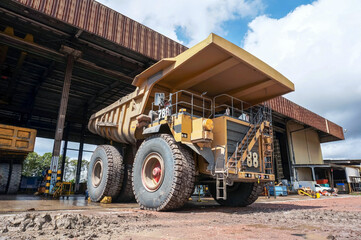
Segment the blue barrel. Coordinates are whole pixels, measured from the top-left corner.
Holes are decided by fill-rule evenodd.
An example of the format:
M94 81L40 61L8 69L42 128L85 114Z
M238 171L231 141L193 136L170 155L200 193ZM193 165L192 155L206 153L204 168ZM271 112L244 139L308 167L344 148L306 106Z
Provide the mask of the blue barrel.
M285 186L275 186L276 194L276 196L286 196L288 195L287 191L287 187ZM270 195L273 196L274 196L274 188L272 187L270 187L269 190Z

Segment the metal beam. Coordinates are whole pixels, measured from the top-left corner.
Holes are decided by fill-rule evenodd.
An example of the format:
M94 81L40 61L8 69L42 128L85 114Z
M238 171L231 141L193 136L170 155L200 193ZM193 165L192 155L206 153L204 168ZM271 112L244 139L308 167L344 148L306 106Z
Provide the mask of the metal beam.
M97 98L101 96L110 90L111 90L121 85L121 83L120 81L116 81L102 89L87 102L87 105L90 106L95 102ZM142 71L144 69L142 68L138 68L138 69L134 71L130 74L129 74L131 77L136 75ZM123 90L128 86L125 86L121 89Z
M101 52L107 53L109 55L113 56L117 58L126 60L127 61L137 65L141 67L143 67L145 64L142 62L131 58L116 52L112 51L100 46L83 39L78 38L77 40L81 43L90 47Z
M61 172L61 179L59 180L63 181L64 175L65 166L66 160L67 151L68 141L70 128L70 124L68 121L67 124L65 128L64 144L63 149L62 159Z
M51 179L49 191L52 195L54 187L56 183L58 166L58 163L60 152L61 143L62 139L66 113L70 89L72 73L75 59L73 55L69 54L67 58L67 64L65 73L64 82L61 100L58 115L57 125L56 129L53 149L50 170L52 171L51 175Z
M85 132L87 124L87 119L88 105L85 105L83 112L83 121L81 129L81 133L80 137L79 148L78 156L76 173L75 186L75 192L77 192L79 191L79 187L81 171L83 155L84 140L85 136Z
M6 93L4 97L4 101L8 103L10 103L14 94L18 79L21 74L22 67L24 62L27 55L27 52L22 51L17 61L17 64L15 69L13 72L15 73L7 80L9 80L8 89L7 87ZM6 27L6 29L2 33L11 37L14 37L14 29L11 27ZM33 42L33 36L30 34L26 34L25 39L24 37L23 41L28 42ZM4 58L0 60L2 65L3 64L3 60L5 61L6 56L5 54ZM5 53L6 55L7 52L7 47Z
M82 69L90 73L92 73L103 76L104 75L111 76L115 78L119 81L125 82L127 84L131 84L133 80L134 79L122 73L115 71L107 69L100 67L93 63L85 60L83 59L78 59L77 62L77 68Z
M66 58L66 54L61 53L57 51L44 47L34 43L27 42L22 39L15 36L9 36L3 33L0 33L0 44L4 44L26 52L58 62L64 63ZM99 75L104 76L104 75L124 82L128 84L132 83L132 78L122 73L104 68L100 67L93 63L83 59L78 58L77 61L76 68L81 69L90 73Z
M18 37L14 36L10 36L6 34L2 33L0 33L0 43L29 53L50 59L55 61L64 63L65 59L66 56L54 50L38 45L38 44L26 42L22 39Z
M6 16L11 17L17 21L18 22L25 23L23 22L29 23L33 26L36 26L40 28L41 29L43 29L53 33L59 36L70 36L70 34L66 33L55 28L49 26L45 24L40 23L40 22L26 17L22 15L16 13L12 11L6 9L2 7L0 7L0 13ZM5 2L6 1L1 1L1 3Z
M90 111L93 111L94 110L103 104L109 99L113 97L114 97L115 94L111 95L110 97L104 98L104 100L99 104L94 107L90 108L90 105L89 107ZM126 86L124 87L118 91L116 92L118 93L126 89L128 87Z
M51 75L53 71L55 66L55 62L53 61L52 61L49 66L43 73L34 89L33 90L31 95L29 98L28 104L29 113L28 113L26 125L28 125L28 123L32 116L35 104L35 100L41 86L46 79Z

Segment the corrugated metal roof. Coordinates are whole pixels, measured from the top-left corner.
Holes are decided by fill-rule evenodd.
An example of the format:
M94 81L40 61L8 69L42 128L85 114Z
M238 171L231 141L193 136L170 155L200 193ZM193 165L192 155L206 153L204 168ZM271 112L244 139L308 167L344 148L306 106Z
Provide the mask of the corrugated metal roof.
M186 47L145 26L107 7L93 0L13 0L33 9L86 31L99 36L151 58L155 60L159 60L163 58L174 57L187 49Z
M277 97L268 101L273 111L277 112L285 116L293 119L299 122L315 128L334 137L338 138L332 140L343 140L344 136L342 127L332 122L309 110L283 97Z

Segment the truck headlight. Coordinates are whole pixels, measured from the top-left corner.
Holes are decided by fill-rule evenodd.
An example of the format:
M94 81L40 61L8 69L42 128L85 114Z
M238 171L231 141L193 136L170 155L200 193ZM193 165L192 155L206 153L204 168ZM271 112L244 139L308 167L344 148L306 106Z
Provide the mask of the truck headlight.
M214 127L214 124L212 120L210 119L207 119L203 120L203 126L204 130L208 131L212 131Z

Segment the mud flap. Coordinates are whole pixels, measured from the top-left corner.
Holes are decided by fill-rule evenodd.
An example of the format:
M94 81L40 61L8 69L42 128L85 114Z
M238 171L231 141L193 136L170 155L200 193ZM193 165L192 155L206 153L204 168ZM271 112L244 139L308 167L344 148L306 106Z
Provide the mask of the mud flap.
M203 157L208 163L208 165L207 170L213 172L214 172L215 164L214 156L212 151L211 148L205 147L202 150L197 146L193 144L184 144L186 145L190 148L195 152Z

